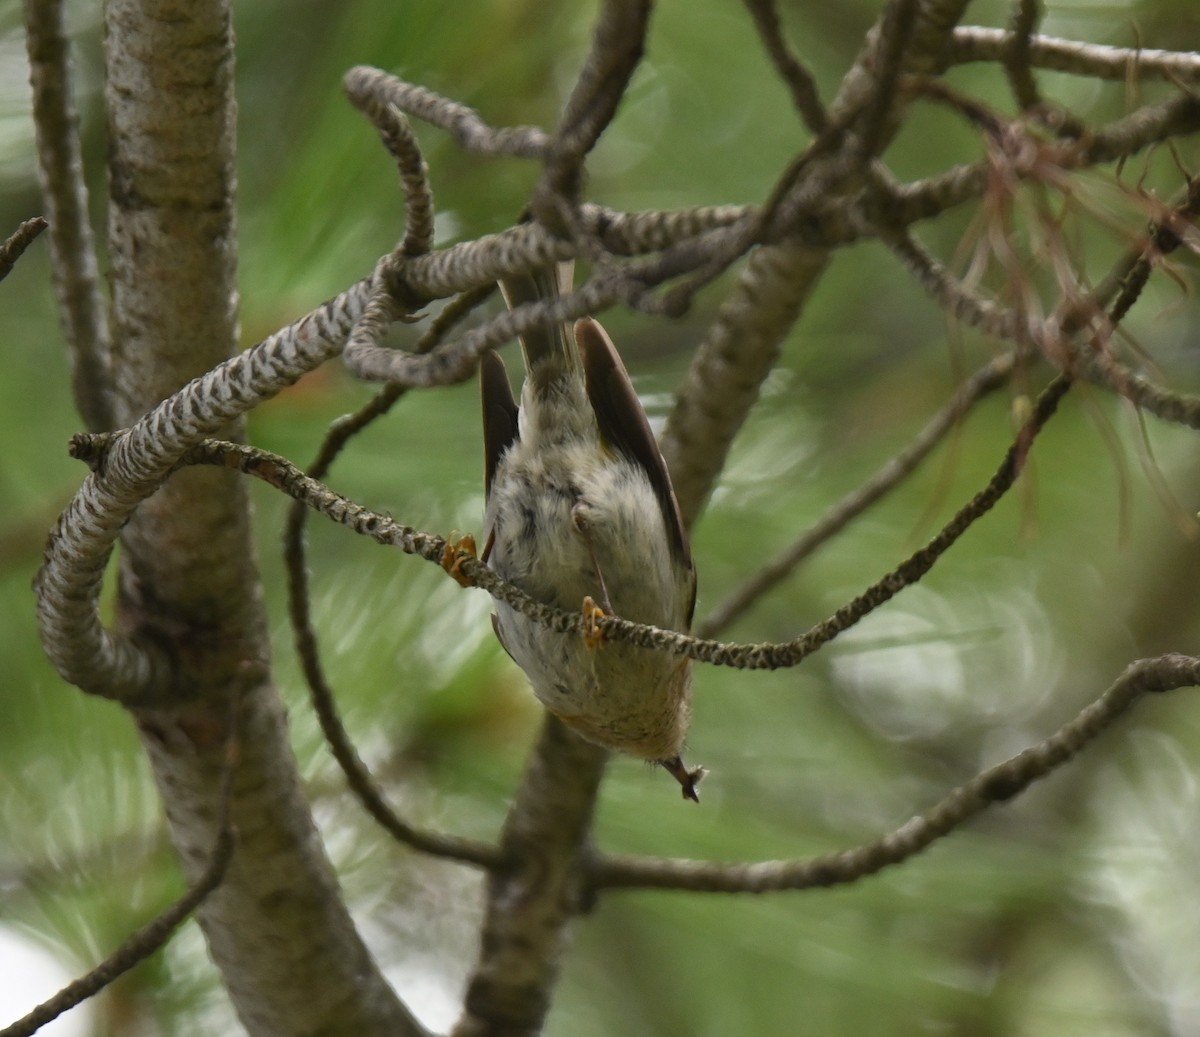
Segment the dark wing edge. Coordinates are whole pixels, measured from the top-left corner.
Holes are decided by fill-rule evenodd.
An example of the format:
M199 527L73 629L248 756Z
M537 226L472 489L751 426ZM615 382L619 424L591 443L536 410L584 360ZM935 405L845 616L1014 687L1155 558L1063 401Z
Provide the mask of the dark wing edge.
M519 409L512 392L504 362L496 352L488 351L481 357L480 376L485 462L485 498L489 497L496 470L503 455L518 437L518 417Z
M672 551L676 559L691 575L690 601L686 612L689 627L695 603L695 579L691 550L669 474L643 408L615 346L600 324L589 317L576 322L574 332L583 363L587 395L595 413L601 437L614 448L636 463L646 472L659 503Z

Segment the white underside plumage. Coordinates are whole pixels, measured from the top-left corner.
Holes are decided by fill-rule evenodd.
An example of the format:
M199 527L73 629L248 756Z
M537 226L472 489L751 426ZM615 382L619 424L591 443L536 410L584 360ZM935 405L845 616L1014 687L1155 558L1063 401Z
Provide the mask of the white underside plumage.
M522 400L519 437L502 457L493 480L485 521L492 547L488 565L538 600L567 609L580 609L586 595L624 619L676 630L686 627L691 589L671 559L660 502L642 467L602 445L581 385L570 379L558 383L552 393L534 401L527 387ZM560 634L534 622L502 603L497 603L498 631L508 652L528 676L536 694L545 706L590 740L651 761L678 756L690 719L690 667L685 659L609 640L594 648L578 633Z

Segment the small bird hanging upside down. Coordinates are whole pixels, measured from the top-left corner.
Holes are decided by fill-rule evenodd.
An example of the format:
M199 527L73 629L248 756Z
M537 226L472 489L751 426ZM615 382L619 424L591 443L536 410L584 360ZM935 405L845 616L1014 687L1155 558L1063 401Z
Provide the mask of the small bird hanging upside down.
M696 582L690 550L669 476L644 411L614 346L598 322L587 318L576 323L572 342L565 324L535 328L521 336L526 376L518 409L501 358L494 352L484 355L481 368L487 495L483 560L499 575L542 602L568 609L584 606L585 620L608 614L678 632L689 629L695 602ZM660 764L677 779L685 797L698 802L696 786L705 771L687 768L680 757L691 718L691 663L688 658L605 639L596 626L580 634L554 632L498 601L494 625L501 643L528 677L539 700L578 735L603 747ZM570 280L569 264L558 269L506 281L501 285L510 308L559 295L558 275Z

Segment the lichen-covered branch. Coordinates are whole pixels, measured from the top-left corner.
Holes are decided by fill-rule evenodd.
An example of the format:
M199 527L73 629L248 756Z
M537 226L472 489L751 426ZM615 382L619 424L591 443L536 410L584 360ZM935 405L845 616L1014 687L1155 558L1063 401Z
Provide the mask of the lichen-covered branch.
M1133 47L1118 47L1031 34L1027 47L1028 61L1034 67L1103 80L1156 79L1187 83L1200 79L1200 53ZM955 29L948 47L947 59L950 64L1003 61L1008 47L1012 45L1013 34L1006 30L969 26Z
M361 283L255 347L192 381L121 433L105 456L103 473L90 475L59 518L47 544L45 560L36 580L39 622L45 649L63 678L89 692L133 704L164 702L177 676L172 663L154 642L111 633L102 626L98 609L101 581L117 538L133 510L158 488L188 449L339 352L346 334L363 309L370 284Z
M749 893L820 888L853 882L914 856L990 807L1008 801L1035 782L1064 765L1114 723L1143 695L1200 685L1200 658L1176 654L1134 662L1101 696L1044 741L983 772L896 829L859 847L806 860L769 860L741 863L730 863L609 856L596 861L591 882L596 888L655 888L698 892Z

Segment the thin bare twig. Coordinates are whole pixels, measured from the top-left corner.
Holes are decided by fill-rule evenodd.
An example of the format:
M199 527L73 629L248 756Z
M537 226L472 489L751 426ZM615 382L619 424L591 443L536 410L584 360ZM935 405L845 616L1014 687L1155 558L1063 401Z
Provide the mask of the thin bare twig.
M383 269L389 259L384 259L375 277L372 293L362 313L353 325L343 350L343 361L350 373L366 380L381 367L387 368L397 352L382 345L382 341L395 321L408 315L397 301L388 284L388 279Z
M102 431L114 427L113 390L107 317L98 274L95 244L88 216L88 196L83 169L78 114L72 94L69 46L64 20L64 0L25 0L24 10L39 171L49 221L53 282L72 367L72 386L75 403L89 431Z
M895 830L859 847L806 860L774 860L734 863L609 856L598 856L593 866L592 885L596 889L643 888L732 893L811 889L849 883L876 873L886 867L907 860L995 804L1004 803L1066 763L1122 716L1141 696L1200 684L1200 659L1183 655L1167 655L1133 663L1103 694L1044 741L983 772Z
M23 221L18 227L0 246L0 281L4 280L12 271L17 261L36 237L42 233L48 225L46 219L39 216Z
M418 828L401 818L383 796L357 752L339 714L333 689L325 675L311 613L305 530L308 511L303 502L296 499L288 513L283 539L289 608L296 648L323 734L352 791L369 814L397 841L433 855L490 868L495 866L499 856L493 846ZM358 411L334 422L309 469L309 478L322 478L351 438L385 413L407 392L404 387L390 383ZM459 297L439 314L416 347L417 352L427 352L456 324L493 293L494 285Z
M380 345L392 324L398 320L408 319L412 310L421 304L422 299L410 292L398 274L409 259L425 254L432 248L434 231L434 202L428 179L426 164L418 142L406 118L395 105L382 99L374 88L379 85L378 78L367 74L361 68L353 70L344 77L343 86L352 104L366 115L379 132L387 150L397 162L405 196L405 235L394 253L377 264L370 298L347 338L343 353L344 363L356 374L391 353Z
M1013 95L1022 111L1031 110L1040 104L1040 97L1036 82L1032 74L1030 59L1030 40L1042 17L1041 0L1015 0L1009 40L1004 49L1001 61Z
M1013 310L971 291L913 237L905 232L884 238L890 249L908 271L949 316L994 338L1008 340L1022 338L1028 341L1031 336L1030 329L1023 326L1019 315Z
M285 556L289 581L289 606L296 647L311 694L311 699L325 739L351 790L370 816L397 841L414 849L434 856L490 869L496 866L500 858L496 846L417 827L399 816L375 783L368 768L359 755L340 717L333 691L322 666L309 608L309 581L303 553L303 532L295 530L295 510L290 514ZM230 458L213 455L218 463L230 464Z
M1010 352L995 358L961 384L950 399L908 445L859 486L834 504L790 546L767 564L720 603L696 627L693 633L702 638L715 637L782 581L804 560L843 529L855 518L904 480L978 401L1006 383L1016 363L1016 352Z
M178 928L221 883L233 857L236 837L231 822L232 790L238 752L237 735L237 701L231 705L225 752L225 767L220 786L215 841L206 867L183 896L130 938L111 955L85 975L72 982L23 1017L0 1031L0 1037L27 1037L56 1018L99 992L164 946Z
M1130 157L1161 141L1200 131L1200 98L1185 94L1140 108L1075 140L1058 141L1042 157L1044 162L1064 171L1075 171ZM944 172L913 183L897 186L888 202L886 223L892 226L905 226L935 217L963 203L982 196L986 188L989 167L987 161L957 165Z
M772 61L778 73L790 90L793 105L813 135L824 133L830 119L821 101L814 76L789 47L784 39L778 11L774 0L743 0L753 19L765 51Z
M930 542L830 617L788 645L777 655L773 648L768 657L791 661L805 657L844 631L906 587L918 582L959 538L980 518L994 507L1013 484L1024 467L1034 439L1053 415L1072 383L1070 378L1059 375L1038 397L1029 416L989 483L955 514Z
M313 478L322 479L351 438L390 410L408 391L408 387L395 382L387 384L366 404L354 413L343 416L332 423L320 447L317 455L306 471ZM443 340L450 330L494 294L497 288L496 283L490 283L456 297L435 316L429 328L414 346L412 352L418 355L427 353ZM297 513L303 516L307 511L299 504Z
M870 96L856 122L858 140L855 148L856 158L865 165L876 157L895 131L890 127L901 98L896 88L899 77L910 62L908 52L916 37L916 31L921 12L917 0L890 0L879 22L877 38L879 45L873 59L873 79Z
M560 126L550 143L543 178L534 192L530 208L540 222L556 233L578 224L578 219L572 215L578 208L583 180L583 162L612 120L643 54L652 3L648 0L604 0L596 26L592 34L589 53L565 107Z

